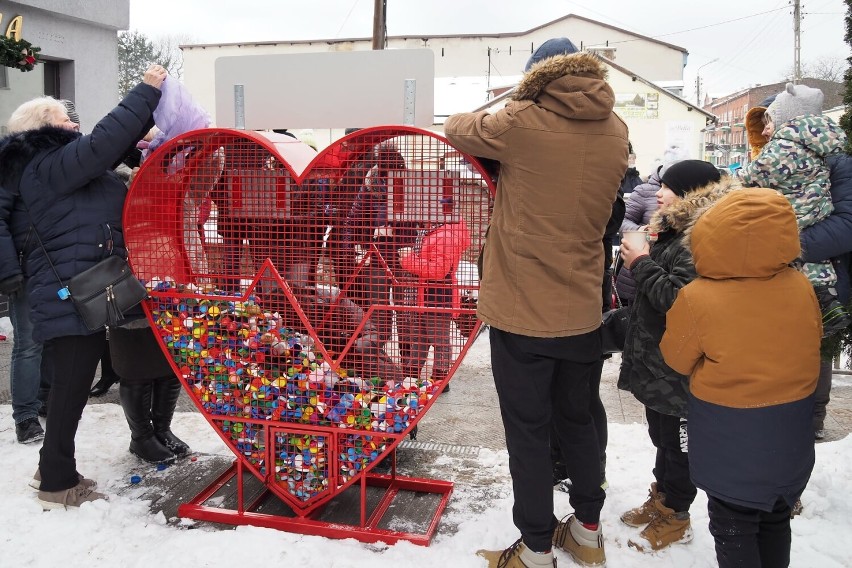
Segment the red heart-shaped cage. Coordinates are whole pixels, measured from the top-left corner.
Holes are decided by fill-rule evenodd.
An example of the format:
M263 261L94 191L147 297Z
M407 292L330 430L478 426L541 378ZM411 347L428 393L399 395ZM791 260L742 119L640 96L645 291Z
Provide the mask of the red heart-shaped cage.
M493 178L476 159L463 155L436 133L409 127L376 127L349 134L318 154L300 141L281 134L220 129L194 130L164 144L147 158L131 186L124 215L125 238L133 270L151 291L145 308L162 347L198 408L246 467L299 514L305 514L342 491L387 455L413 428L454 373L480 326L474 315L479 282L475 263L483 243L494 196Z

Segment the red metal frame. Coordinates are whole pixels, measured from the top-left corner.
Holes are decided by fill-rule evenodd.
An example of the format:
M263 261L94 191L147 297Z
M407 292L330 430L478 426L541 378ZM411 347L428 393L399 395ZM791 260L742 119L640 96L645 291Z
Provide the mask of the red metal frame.
M294 510L295 518L255 512L270 492L269 485L247 506L244 499L243 462L238 459L209 485L192 499L178 508L178 515L183 518L234 525L270 528L301 534L341 539L352 538L365 543L383 542L389 544L405 541L428 547L437 529L441 516L449 501L454 486L453 482L396 476L395 447L390 454L393 463L390 475L378 474L361 474L360 479L360 522L357 526L319 520L325 504L306 513ZM402 491L437 494L441 497L425 533L395 531L379 528L379 524L395 498ZM237 508L232 510L203 505L235 477L237 485ZM369 486L385 488L385 492L375 509L368 517L367 506L367 490Z
M178 338L196 331L207 332L204 313L176 307L188 301L250 303L262 281L261 299L273 287L277 300L292 308L301 326L314 343L315 354L337 372L345 358L352 353L368 321L391 312L397 316L414 313L475 315L475 307L430 307L421 300L431 276L401 275L399 268L392 269L383 254L374 243L363 249L365 254L348 269L334 276L340 292L313 322L297 300L281 270L285 265L271 259L275 254L256 256L253 251L239 251L257 261L236 276L222 269L200 268L190 253L204 251L203 239L197 249L188 240L198 228L194 209L184 199L207 187L226 172L246 171L246 179L254 179L254 169L264 168L253 160L264 156L291 177L289 183L263 186L264 200L249 205L256 208L274 198L273 209L289 209L281 194L321 176L341 183L351 163L361 161L367 148L377 149L386 140L407 140L403 148L409 164L422 163L407 170L406 179L386 173L392 216L408 212L409 205L427 216L462 218L463 199L455 195L449 177L439 178L434 162L456 153L440 134L411 127L373 127L348 135L318 155L305 151L305 145L286 137L223 129L191 131L157 149L143 164L130 191L125 217L125 236L129 245L131 266L143 281L167 275L176 286L152 290L144 310L161 340L161 346L199 411L238 458L233 465L190 501L179 508L179 515L194 519L238 525L264 526L299 533L374 542L429 544L453 489L452 482L397 476L396 471L396 446L410 433L458 367L478 332L478 321L466 341L457 344L458 354L440 374L424 380L420 392L430 392L411 403L411 410L396 399L396 414L407 416L403 424L380 418L388 429L370 426L369 404L359 401L367 415L365 427L360 420L353 427L328 421L314 425L298 418L258 414L229 414L207 406L219 391L202 390L228 382L196 378L187 368L203 369L197 355L191 366L177 351ZM440 495L440 501L424 534L380 529L380 522L402 490ZM364 316L334 350L326 348L318 334L330 326L343 298L360 301ZM360 482L361 522L350 525L320 521L324 508L355 482ZM384 290L384 301L374 301L351 287L369 262L383 271L394 291L392 301ZM281 252L270 245L277 237L290 255L297 247L287 247L287 220L264 220L262 226L275 232L256 244L257 234L233 236L235 242L272 253ZM237 505L234 511L203 505L236 476ZM469 224L483 240L490 211L477 197L468 202ZM311 240L312 269L320 255L330 256L329 249L294 220L294 236ZM494 183L476 158L465 156L476 182L488 191L493 205ZM280 499L296 515L290 518L256 511L270 494ZM251 473L266 486L261 495L250 503L245 503L243 473ZM293 448L306 452L306 439L311 445L303 463L322 468L322 484L317 484L300 462L282 461L295 455ZM252 280L248 287L215 289L211 283L226 277ZM367 512L367 487L384 488L384 493L374 511ZM399 303L397 293L402 287L419 291L413 304ZM344 143L359 149L338 164L333 155ZM373 474L376 465L384 458L392 459L391 475ZM405 186L413 178L422 180L423 194L432 195L431 202L417 193L421 185ZM230 178L236 193L243 191L240 178ZM345 226L339 218L332 222L339 233ZM381 396L381 387L368 389L376 399ZM386 389L389 410L395 391ZM467 253L476 253L478 245L467 244ZM239 410L248 412L250 404L244 401ZM158 325L156 313L167 315ZM193 329L193 320L206 327ZM460 288L454 279L451 289Z

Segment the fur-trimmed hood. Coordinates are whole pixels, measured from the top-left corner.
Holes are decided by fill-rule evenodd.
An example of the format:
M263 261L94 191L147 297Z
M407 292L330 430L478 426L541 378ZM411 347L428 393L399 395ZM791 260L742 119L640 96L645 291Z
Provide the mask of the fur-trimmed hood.
M733 178L727 177L719 181L689 192L680 200L674 203L664 210L655 212L651 220L649 226L651 232L661 232L669 230L684 233L683 242L685 247L689 248L689 237L692 228L698 218L711 208L723 197L732 191L742 189L741 184Z
M62 146L82 136L79 132L50 126L46 126L38 129L26 131L10 135L0 140L0 185L7 187L16 186L18 180L27 164L39 153L46 150Z
M514 101L534 101L543 107L560 115L575 119L598 120L607 118L611 114L615 100L614 94L606 79L608 70L602 59L595 55L587 52L577 53L550 57L537 64L525 75L512 96Z

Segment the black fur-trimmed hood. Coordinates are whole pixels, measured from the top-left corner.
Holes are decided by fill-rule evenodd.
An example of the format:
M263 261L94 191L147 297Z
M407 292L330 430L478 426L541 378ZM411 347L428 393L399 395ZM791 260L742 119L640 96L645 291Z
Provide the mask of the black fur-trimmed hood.
M606 118L612 113L615 99L612 89L606 81L608 70L602 59L596 55L586 52L551 57L533 66L520 82L511 98L516 101L533 101L545 108L560 115L576 119L598 120Z
M81 133L61 128L48 126L34 130L30 130L10 135L0 140L0 185L10 187L16 184L27 164L40 152L65 145L81 137Z

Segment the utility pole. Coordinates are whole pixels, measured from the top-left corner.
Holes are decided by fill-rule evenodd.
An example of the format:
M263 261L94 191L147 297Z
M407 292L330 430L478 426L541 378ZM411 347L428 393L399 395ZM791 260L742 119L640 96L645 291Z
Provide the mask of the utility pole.
M701 107L700 93L701 89L701 81L700 72L704 67L716 62L719 61L719 57L712 60L703 64L697 69L696 76L696 104L700 109Z
M793 0L794 8L793 16L794 20L794 72L793 83L796 84L801 80L801 4L800 0Z
M374 50L384 50L386 39L386 4L387 0L374 0L374 20L373 25L372 48Z

